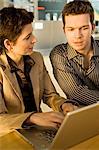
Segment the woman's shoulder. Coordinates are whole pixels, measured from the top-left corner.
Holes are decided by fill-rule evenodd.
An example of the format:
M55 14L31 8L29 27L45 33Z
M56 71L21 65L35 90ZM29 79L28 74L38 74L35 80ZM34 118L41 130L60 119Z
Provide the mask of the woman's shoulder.
M33 52L30 56L34 61L36 63L39 65L43 64L44 60L43 61L43 57L41 53L36 51L33 51Z

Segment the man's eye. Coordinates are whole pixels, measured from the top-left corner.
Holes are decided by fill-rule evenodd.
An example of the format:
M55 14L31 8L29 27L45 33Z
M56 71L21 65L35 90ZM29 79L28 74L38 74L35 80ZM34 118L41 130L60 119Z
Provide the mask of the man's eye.
M84 27L81 29L86 30L88 29L88 27Z
M73 28L69 28L68 31L73 31L74 29Z

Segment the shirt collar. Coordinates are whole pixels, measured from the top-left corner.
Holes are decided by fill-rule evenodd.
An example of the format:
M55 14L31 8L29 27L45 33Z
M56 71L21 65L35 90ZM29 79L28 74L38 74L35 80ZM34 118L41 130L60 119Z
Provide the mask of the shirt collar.
M79 54L75 51L77 50L74 50L68 43L67 46L68 53L67 56L68 54L68 59L71 59L77 56Z
M24 55L26 56L23 56L23 59L25 64L24 68L25 66L24 70L25 68L25 72L30 72L31 68L34 64L34 62L32 58L28 55Z
M29 55L25 55L23 56L24 62L25 63L26 63L32 66L33 64L34 66L34 61Z
M20 70L15 62L7 55L7 59L11 69L11 72L14 72ZM34 65L34 62L32 58L28 55L24 56L23 55L23 59L26 66L27 65L30 69L30 66Z
M92 37L92 42L93 46L92 44L94 52L94 56L99 56L99 40L94 40Z
M12 73L19 70L15 62L6 54L7 60L9 65L11 69L10 72L11 70L11 74Z

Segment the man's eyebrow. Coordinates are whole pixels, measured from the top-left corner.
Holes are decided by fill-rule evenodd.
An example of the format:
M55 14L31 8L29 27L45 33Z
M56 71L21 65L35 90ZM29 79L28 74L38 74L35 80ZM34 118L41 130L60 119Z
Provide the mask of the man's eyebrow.
M64 28L75 28L73 27L67 26Z
M83 26L78 29L80 29L85 27L89 27L89 25L83 25Z
M84 25L81 27L88 27L90 25Z
M68 26L64 28L74 28L72 29L78 28L89 27L89 25L84 25L80 27L74 27Z

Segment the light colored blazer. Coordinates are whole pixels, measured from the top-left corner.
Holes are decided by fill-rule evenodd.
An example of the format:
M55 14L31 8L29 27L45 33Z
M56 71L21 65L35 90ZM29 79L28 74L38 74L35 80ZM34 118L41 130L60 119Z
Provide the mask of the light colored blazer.
M4 135L3 134L13 130L14 129L22 128L22 124L27 117L31 114L31 112L27 113L24 113L24 109L25 110L22 96L17 80L15 74L10 72L10 67L9 65L5 54L1 54L3 55L0 55L0 135ZM38 52L33 52L33 53L30 57L33 59L34 63L32 68L30 72L30 76L33 88L34 95L35 99L35 102L37 107L37 111L40 112L40 105L42 98L43 100L43 101L51 107L52 107L53 110L60 111L60 105L62 105L64 103L65 99L61 97L57 94L55 89L51 81L47 71L44 64L42 55Z

